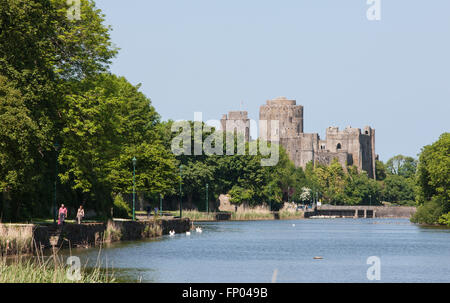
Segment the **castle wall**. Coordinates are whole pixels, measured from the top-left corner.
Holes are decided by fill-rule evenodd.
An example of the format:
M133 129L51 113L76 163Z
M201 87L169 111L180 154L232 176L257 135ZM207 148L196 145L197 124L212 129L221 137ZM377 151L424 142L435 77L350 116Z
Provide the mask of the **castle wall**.
M314 163L318 164L329 165L335 160L333 159L337 159L339 163L343 166L344 170L347 171L347 164L351 162L352 160L352 155L346 152L338 152L322 151L317 152L315 155Z
M296 167L305 167L308 162L313 161L314 163L315 154L318 150L319 138L319 134L310 134L300 133L297 137L293 138L280 138L280 143L286 150L290 159L293 161Z
M358 128L354 128L348 127L341 131L336 127L329 127L326 131L326 149L332 153L345 152L352 156L348 158L347 165L355 165L359 171L363 170L367 172L369 177L374 178L375 174L375 163L374 130L369 127L364 128L363 132Z
M361 150L360 137L361 133L360 129L348 127L341 132L337 127L329 127L326 131L326 144L327 150L333 153L346 152L352 156L352 160L351 162L359 168L363 167L362 166Z

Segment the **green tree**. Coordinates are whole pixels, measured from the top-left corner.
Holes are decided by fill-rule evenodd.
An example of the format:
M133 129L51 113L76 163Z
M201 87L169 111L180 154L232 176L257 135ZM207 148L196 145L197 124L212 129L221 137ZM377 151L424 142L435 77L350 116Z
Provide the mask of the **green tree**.
M404 177L400 175L388 175L384 181L384 186L382 192L382 196L385 201L392 202L400 204L411 204L415 199L415 195L414 190L415 184L414 179Z
M125 78L107 74L103 74L81 81L76 94L68 96L67 107L61 112L64 119L64 144L61 151L59 160L65 168L65 172L61 174L61 181L70 184L73 189L89 195L96 202L92 206L105 213L112 202L111 192L120 193L132 193L132 158L137 157L136 182L138 192L158 192L165 193L172 192L173 184L177 180L174 156L165 149L156 126L160 120L150 101L139 90L139 86L133 86Z
M376 180L377 180L381 181L385 179L387 175L387 170L385 165L382 161L376 160Z
M34 160L31 156L35 152L30 148L40 140L38 131L38 127L35 122L31 119L29 110L26 108L24 99L22 95L6 77L0 75L0 178L0 199L3 203L0 209L5 218L9 218L16 219L19 215L19 211L21 207L25 202L26 192L33 192ZM12 197L14 197L15 203L10 203Z
M417 167L417 162L414 158L406 156L401 155L397 155L389 159L386 163L386 168L388 172L388 173L402 176L406 178L409 178L414 177Z
M416 215L412 219L413 222L430 224L435 224L439 222L439 217L450 212L450 182L450 133L443 133L437 141L430 145L424 147L419 157L419 162L417 170L417 194L416 198L419 205Z
M32 135L24 137L22 152L16 154L15 162L19 171L20 163L25 163L26 170L17 175L26 175L26 178L16 178L16 190L2 191L4 203L13 204L15 208L13 219L46 213L51 200L50 193L54 179L56 155L53 145L57 141L62 145L61 132L64 127L61 112L65 105L66 95L73 94L72 85L81 79L107 70L109 62L116 52L110 40L108 27L104 26L103 14L95 8L94 1L81 0L81 20L69 21L66 15L68 7L65 0L0 0L0 75L6 77L7 81L14 84L15 89L20 93L22 101L16 105L20 113L11 113L10 119L23 119L24 128L32 128ZM11 177L9 173L9 177L1 176L0 184L10 183ZM13 150L15 144L11 141L4 141L8 146L4 149ZM1 154L0 158L8 158L7 154ZM66 190L59 188L60 193Z

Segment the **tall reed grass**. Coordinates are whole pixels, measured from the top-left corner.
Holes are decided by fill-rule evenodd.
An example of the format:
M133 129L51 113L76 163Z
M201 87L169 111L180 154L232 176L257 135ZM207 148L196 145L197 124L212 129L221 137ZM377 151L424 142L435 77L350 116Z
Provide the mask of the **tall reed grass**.
M202 212L194 210L183 210L183 216L184 218L188 218L192 221L202 221L200 220L209 221L214 221L215 219L215 213L209 212L210 213L204 212Z
M279 214L279 219L303 219L304 217L304 212L302 211L280 211Z
M32 250L33 244L33 226L26 224L0 224L0 255L15 254L23 254L28 253Z
M90 268L85 265L80 267L80 280L71 279L68 273L70 267L64 261L64 257L60 256L55 248L52 255L48 256L44 256L42 252L35 257L24 256L19 254L8 258L4 257L0 259L0 283L111 283L115 282L114 273L111 269L101 267L100 260L100 254L94 267Z
M269 211L259 210L252 210L248 209L250 210L246 210L238 212L233 212L231 216L231 220L272 220L274 219L274 215L273 213Z

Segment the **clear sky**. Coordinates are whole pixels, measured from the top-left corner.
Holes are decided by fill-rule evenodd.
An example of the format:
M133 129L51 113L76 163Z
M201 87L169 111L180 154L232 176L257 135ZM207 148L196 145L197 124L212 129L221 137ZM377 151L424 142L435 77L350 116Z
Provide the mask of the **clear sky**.
M124 76L134 84L142 83L142 91L150 98L163 120L194 119L194 111L203 111L204 120L221 118L222 114L241 108L248 111L250 118L258 120L259 108L266 100L281 96L297 100L304 108L304 132L318 132L324 138L327 126L349 126L361 128L368 124L376 129L376 151L384 161L398 153L416 157L422 146L432 143L445 131L450 131L450 0L381 0L381 21L369 21L366 16L367 0L118 0L96 0L97 5L106 15L106 23L113 27L112 40L121 49L111 68L114 73Z

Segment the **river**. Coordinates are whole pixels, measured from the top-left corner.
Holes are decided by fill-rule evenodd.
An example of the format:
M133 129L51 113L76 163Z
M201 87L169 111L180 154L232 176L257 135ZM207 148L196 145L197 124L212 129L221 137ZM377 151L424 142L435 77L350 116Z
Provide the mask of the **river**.
M450 229L428 228L412 224L406 219L310 219L306 220L248 221L212 222L196 224L204 229L202 233L192 232L190 236L179 234L173 237L167 236L152 240L116 243L102 248L100 256L103 264L114 268L116 280L126 282L270 282L274 279L278 282L370 282L366 274L370 266L366 260L373 255L380 259L380 282L450 282ZM94 264L99 254L98 248L72 250L72 254L80 257L83 263ZM318 256L324 259L313 259Z

